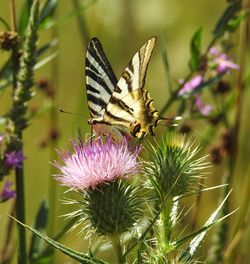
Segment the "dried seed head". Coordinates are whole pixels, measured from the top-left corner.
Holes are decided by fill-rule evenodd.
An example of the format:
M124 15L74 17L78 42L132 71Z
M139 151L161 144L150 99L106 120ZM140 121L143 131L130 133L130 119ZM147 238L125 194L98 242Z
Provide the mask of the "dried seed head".
M192 127L191 126L187 124L183 124L180 128L179 132L180 130L180 133L187 134L191 133L192 131Z
M55 93L53 85L49 82L50 81L44 78L43 78L39 80L38 79L37 84L38 88L44 92L48 97L53 97L54 95L54 91Z
M217 164L221 163L223 157L222 156L221 147L219 146L213 146L210 151L211 160L213 164Z
M229 82L221 80L218 84L216 88L215 92L219 94L224 94L230 91L231 87Z
M9 31L3 31L5 32L0 32L0 48L3 50L7 51L11 50L18 45L19 41L19 37L17 32Z
M49 132L49 136L52 141L57 139L59 135L58 131L54 128L51 128Z
M230 131L225 132L222 136L222 140L221 147L223 152L227 154L231 154L235 151L233 139L232 134Z

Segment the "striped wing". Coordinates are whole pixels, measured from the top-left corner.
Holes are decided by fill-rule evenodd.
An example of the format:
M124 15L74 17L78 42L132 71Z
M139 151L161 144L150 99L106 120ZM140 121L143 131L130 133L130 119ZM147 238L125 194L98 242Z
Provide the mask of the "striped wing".
M103 120L106 123L124 127L129 129L132 135L141 138L147 133L153 134L153 126L156 126L158 116L156 111L152 106L152 100L149 96L148 92L144 89L147 70L150 59L157 39L154 37L149 40L142 46L129 63L119 80L111 96L104 113Z
M89 43L87 50L86 59L86 73L85 71L86 78L86 82L87 98L90 114L92 118L99 118L103 116L106 110L106 108L113 92L117 84L117 79L108 60L105 55L101 44L97 38L93 38Z

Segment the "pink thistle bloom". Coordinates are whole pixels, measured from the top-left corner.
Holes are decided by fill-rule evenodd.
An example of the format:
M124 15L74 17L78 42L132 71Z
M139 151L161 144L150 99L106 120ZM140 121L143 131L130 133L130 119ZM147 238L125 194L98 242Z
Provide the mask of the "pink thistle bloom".
M211 105L204 105L200 96L198 94L195 98L195 103L197 107L201 114L205 116L209 115L210 111L211 113L212 107Z
M26 159L25 158L22 153L22 151L12 151L10 152L5 154L5 164L10 167L16 168L20 168L22 166L22 162Z
M83 144L79 144L72 139L71 144L73 149L72 153L67 151L59 154L63 162L62 165L55 161L53 165L59 169L62 173L54 175L56 179L62 183L62 184L71 188L80 189L94 188L100 184L110 182L122 178L128 178L139 171L139 164L137 160L140 148L137 148L132 152L128 145L128 140L124 138L122 142L118 144L113 142L110 137L105 144L101 139L92 142L92 146L90 143Z
M232 69L235 70L239 70L239 66L228 59L228 57L226 53L223 53L219 51L220 50L215 47L211 47L213 48L210 48L209 53L211 55L211 59L212 63L216 69L218 73L222 73L228 71Z
M9 181L6 181L6 182L0 194L0 201L2 202L10 199L11 198L15 197L16 195L16 191L14 190L10 190L10 186L13 184Z
M178 95L178 96L182 96L183 94L191 92L193 90L201 84L203 80L203 77L201 75L197 75L187 82L186 82L182 88L182 89L179 90Z

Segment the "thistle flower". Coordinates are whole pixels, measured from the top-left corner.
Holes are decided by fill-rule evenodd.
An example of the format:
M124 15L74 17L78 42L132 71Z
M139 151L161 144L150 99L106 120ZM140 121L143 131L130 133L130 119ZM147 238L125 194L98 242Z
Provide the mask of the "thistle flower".
M60 165L57 161L53 165L58 168L62 173L55 175L56 179L66 186L82 190L90 187L95 188L100 184L110 182L122 178L128 178L138 172L139 166L137 159L139 152L138 148L133 152L130 151L127 140L125 138L121 144L116 144L109 138L105 144L101 139L94 141L92 145L90 143L82 144L78 144L72 140L71 143L74 151L71 153L67 151L59 155L65 165Z
M128 140L124 139L121 143L115 144L109 137L105 143L101 138L91 143L79 144L73 140L71 142L73 149L72 153L67 151L60 154L63 164L62 166L58 162L54 162L54 166L58 168L62 173L55 175L55 178L64 185L78 191L83 196L80 200L72 202L80 205L80 210L69 214L72 217L81 217L77 224L88 223L85 227L90 227L89 231L94 230L99 234L108 236L120 234L134 225L137 220L142 214L142 210L141 206L143 201L139 194L141 190L129 184L128 180L134 174L139 172L139 163L137 160L140 148L130 149L128 145Z
M209 49L210 61L210 67L216 69L218 73L221 73L226 72L232 69L234 70L238 70L239 68L239 66L228 59L228 55L225 53L221 52L218 48L214 47L213 47Z
M10 190L10 188L12 184L10 181L6 181L6 182L0 194L0 202L3 202L10 199L11 198L15 197L16 195L16 191L14 190Z
M185 93L189 93L197 87L202 83L203 79L202 75L196 75L196 76L192 78L192 79L185 83L183 87L179 90L178 95L179 96L181 96L185 94Z
M12 151L10 152L5 154L5 163L8 167L19 168L22 166L22 162L26 159L25 158L22 153L22 151Z
M160 199L164 199L165 195L167 194L173 197L175 196L184 194L194 189L196 185L197 180L200 176L202 171L208 164L204 162L205 157L199 158L195 158L199 151L199 147L197 145L196 147L187 140L185 136L172 133L168 133L164 139L163 138L162 144L155 148L152 147L152 154L151 161L146 168L145 171L149 178L154 188Z
M205 116L209 115L212 109L212 106L210 105L204 105L202 101L201 96L197 95L195 97L195 103L197 107L201 114Z

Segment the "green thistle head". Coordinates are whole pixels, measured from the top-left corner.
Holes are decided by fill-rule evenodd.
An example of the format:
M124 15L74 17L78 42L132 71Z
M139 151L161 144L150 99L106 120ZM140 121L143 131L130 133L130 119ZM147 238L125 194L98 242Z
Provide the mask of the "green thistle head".
M194 189L197 184L197 180L201 175L201 170L208 166L204 161L206 157L196 158L196 156L199 151L199 147L187 140L185 136L170 132L163 138L162 143L156 147L150 146L152 154L150 161L146 167L146 172L154 188L160 199L164 199L166 194L173 196L171 197L184 194Z
M105 184L100 184L97 188L93 189L88 189L84 198L82 210L83 215L85 216L85 220L88 220L92 229L94 229L98 234L103 235L114 235L121 234L126 231L133 227L136 222L139 218L143 216L143 201L141 197L139 189L132 186L128 181L124 180L120 180Z

